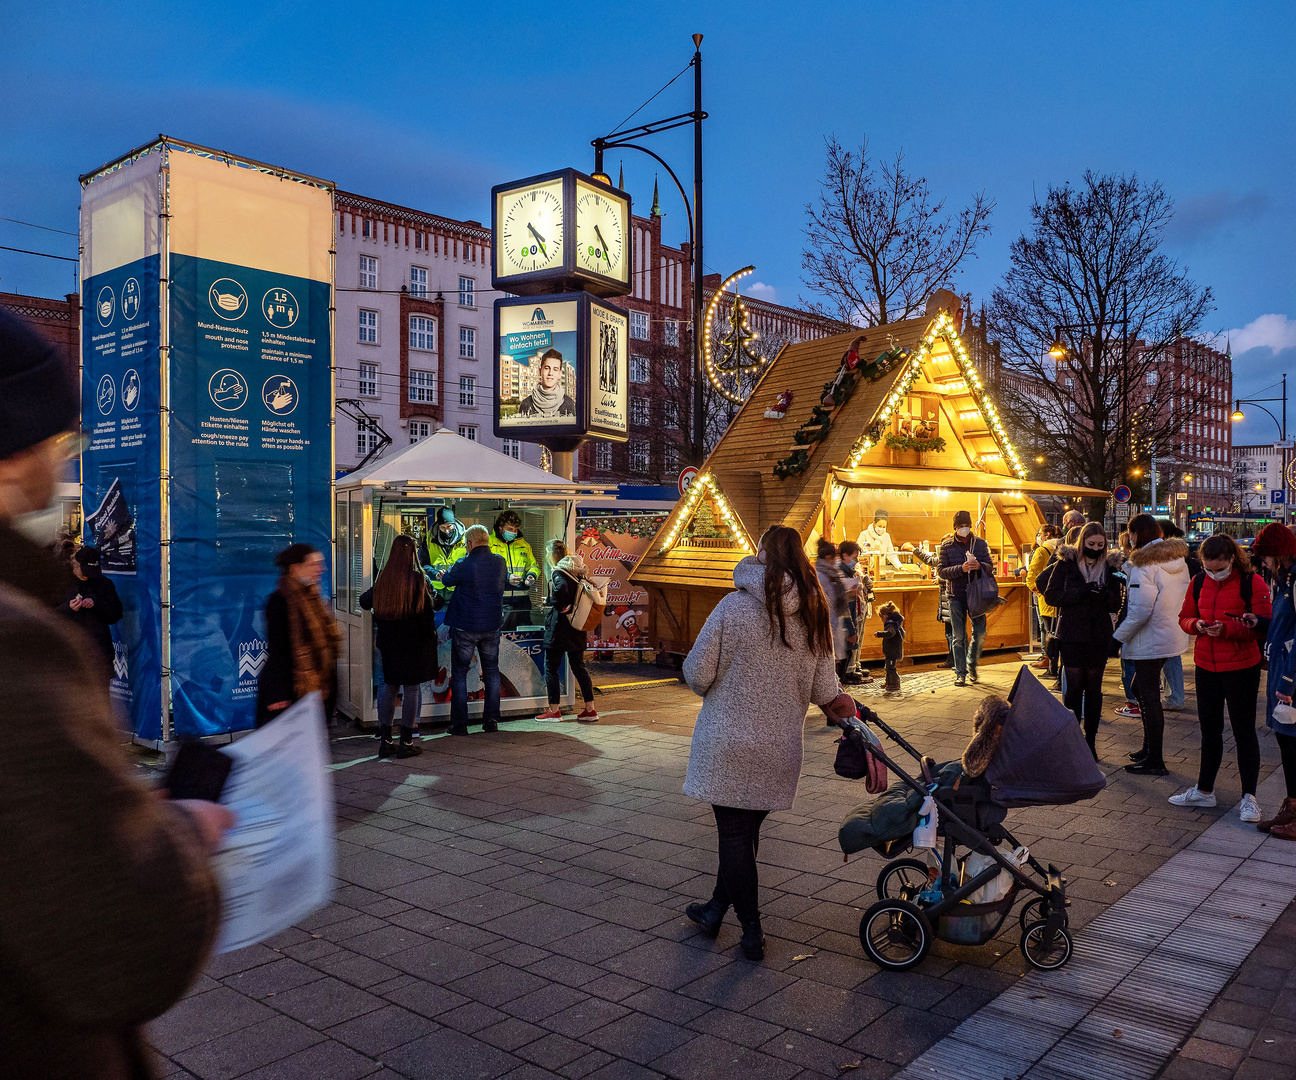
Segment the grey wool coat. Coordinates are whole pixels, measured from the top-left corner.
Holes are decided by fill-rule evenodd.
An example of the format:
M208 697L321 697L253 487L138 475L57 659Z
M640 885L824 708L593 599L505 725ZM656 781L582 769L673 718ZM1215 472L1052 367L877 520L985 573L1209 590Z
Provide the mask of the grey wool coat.
M803 624L796 614L799 602L794 589L783 593L788 647L782 644L775 624L773 637L764 599L765 565L748 556L734 568L736 591L725 596L709 616L682 667L688 686L704 699L694 730L684 788L686 795L717 805L756 810L788 809L794 804L802 763L804 723L809 704L827 705L841 692L832 655L815 655L810 649Z

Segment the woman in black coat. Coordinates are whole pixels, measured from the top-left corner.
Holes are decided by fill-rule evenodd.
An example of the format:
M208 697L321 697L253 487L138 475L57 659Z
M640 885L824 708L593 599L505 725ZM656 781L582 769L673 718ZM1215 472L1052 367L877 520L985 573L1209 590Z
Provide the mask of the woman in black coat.
M380 758L392 756L403 758L419 755L423 748L413 742L413 731L421 706L421 683L434 679L438 671L437 634L435 619L436 602L429 592L426 580L417 562L414 541L402 534L394 539L388 558L373 587L361 595L359 602L363 609L372 610L377 648L381 656L384 681L378 697ZM391 740L397 689L402 693L401 735L399 748Z
M122 618L123 607L113 582L102 574L99 549L83 545L72 557L70 566L76 580L69 584L68 598L58 609L86 632L94 643L101 662L101 669L105 682L110 682L113 674L114 648L110 627Z
M1064 702L1082 725L1089 748L1097 760L1095 741L1102 708L1102 680L1111 648L1113 625L1112 617L1121 607L1125 584L1119 552L1109 553L1104 527L1092 521L1082 528L1077 546L1059 545L1044 591L1044 600L1058 611L1055 635L1059 643L1066 687Z
M549 708L537 715L536 720L561 720L559 672L564 655L580 687L585 707L576 719L586 722L597 722L598 715L593 703L594 693L590 676L585 666L586 632L571 625L569 617L579 595L578 581L586 577L587 571L582 558L569 555L564 541L554 539L548 545L552 570L544 635L546 684Z

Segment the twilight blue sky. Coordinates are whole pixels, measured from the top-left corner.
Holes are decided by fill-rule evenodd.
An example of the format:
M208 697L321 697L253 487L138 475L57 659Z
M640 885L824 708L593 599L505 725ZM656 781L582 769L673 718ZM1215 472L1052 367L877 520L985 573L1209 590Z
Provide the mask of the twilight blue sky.
M591 168L590 138L611 129L689 61L692 31L704 32L707 126L706 253L714 271L755 263L759 293L788 304L798 301L803 206L816 194L826 133L856 144L863 134L882 156L899 149L953 207L977 189L996 199L993 232L955 286L983 298L1004 271L1008 245L1026 224L1032 194L1092 169L1131 172L1162 182L1179 207L1166 248L1217 295L1207 329L1233 333L1238 393L1253 393L1296 365L1296 178L1296 99L1289 80L1296 8L1285 4L1106 2L905 2L572 4L568 3L354 4L229 0L216 4L50 2L0 5L0 102L0 216L71 231L77 227L78 175L162 132L332 179L344 188L441 214L487 221L490 184L570 164ZM0 290L58 295L73 289L72 265L0 251ZM0 244L74 256L76 239L0 221ZM627 188L646 212L657 167L648 157L626 152ZM691 183L691 137L683 132L657 137L652 145ZM691 108L691 75L684 76L639 116L652 119ZM667 239L688 238L684 207L664 186ZM1272 432L1250 420L1234 434L1237 442L1270 440Z

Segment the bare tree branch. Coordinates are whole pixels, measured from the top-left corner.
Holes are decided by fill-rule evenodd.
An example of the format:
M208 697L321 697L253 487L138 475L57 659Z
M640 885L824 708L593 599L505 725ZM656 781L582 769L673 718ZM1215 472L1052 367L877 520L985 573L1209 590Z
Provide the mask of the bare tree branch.
M802 253L803 283L818 297L801 304L825 318L850 325L871 326L907 319L922 312L930 293L949 284L963 261L973 256L978 240L990 232L987 222L995 204L980 193L955 216L944 214L945 200L932 201L926 179L905 172L903 153L877 167L869 160L867 139L857 153L844 149L833 135L828 138L823 184L817 204L807 204L806 245Z

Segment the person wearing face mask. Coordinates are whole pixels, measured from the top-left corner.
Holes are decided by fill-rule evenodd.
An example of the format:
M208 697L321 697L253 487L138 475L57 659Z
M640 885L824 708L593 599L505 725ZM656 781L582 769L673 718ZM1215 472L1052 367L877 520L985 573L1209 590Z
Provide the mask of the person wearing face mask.
M846 635L847 639L847 660L844 673L839 680L845 685L856 685L871 682L873 678L869 672L859 666L861 632L867 619L871 614L875 596L871 577L858 566L860 551L858 544L845 540L839 547L839 571L846 589L847 601Z
M446 571L467 554L464 538L465 527L456 517L451 506L440 506L429 517L427 536L420 546L419 557L425 574L431 582L434 590L442 594L447 603L450 595L441 581Z
M848 659L848 651L846 641L847 595L845 584L840 570L838 547L830 541L821 538L818 542L817 554L814 566L817 578L827 601L834 651L835 669L840 681L843 676ZM831 716L827 723L833 723Z
M1096 739L1102 708L1102 681L1112 640L1112 617L1121 607L1124 583L1119 553L1109 553L1103 525L1092 521L1081 529L1078 544L1058 547L1056 563L1045 588L1044 600L1056 611L1056 636L1065 673L1064 703L1075 714L1084 731L1086 742L1097 761Z
M882 562L898 570L903 568L889 533L889 513L884 509L879 508L875 511L873 523L859 534L856 541L861 551L871 555L876 554L882 556Z
M968 681L978 683L978 664L986 631L986 618L984 614L972 619L971 643L969 648L967 625L968 617L967 588L969 576L976 573L994 574L994 566L985 540L973 534L971 514L961 509L953 517L954 536L941 545L937 575L946 582L956 675L955 686L966 686Z
M66 572L43 545L23 534L24 523L48 508L66 460L75 453L80 400L75 376L58 352L21 322L0 310L0 726L5 740L0 765L0 1031L0 1076L71 1080L144 1079L157 1073L140 1028L175 1005L202 970L218 929L222 902L210 855L234 820L229 808L201 800L168 800L138 781L139 770L123 751L100 661L85 633L52 609L61 600ZM165 918L143 917L157 909Z
M1243 615L1244 621L1265 637L1265 652L1269 664L1266 685L1266 724L1273 731L1280 753L1287 795L1275 817L1257 822L1257 829L1285 840L1296 840L1296 726L1285 722L1274 712L1278 704L1291 705L1296 687L1296 653L1292 643L1296 635L1296 537L1286 525L1274 522L1262 528L1252 545L1251 556L1260 558L1271 577L1272 611L1268 619L1255 614Z
M1134 661L1134 690L1140 705L1145 742L1125 771L1138 775L1167 776L1163 755L1164 720L1160 689L1161 672L1167 658L1183 654L1190 641L1179 625L1179 616L1190 581L1185 560L1188 548L1182 540L1162 538L1159 525L1151 515L1141 513L1131 520L1128 527L1134 547L1128 563L1128 589L1124 618L1116 625L1115 636L1122 644L1122 657Z
M1214 783L1223 757L1223 732L1225 703L1235 739L1242 792L1239 815L1242 822L1259 823L1263 815L1255 798L1261 755L1255 725L1261 658L1256 632L1244 616L1268 619L1272 612L1271 599L1262 579L1253 572L1246 554L1229 535L1215 535L1203 542L1200 551L1203 571L1193 578L1180 613L1180 626L1195 638L1196 694L1202 745L1198 782L1183 793L1168 798L1172 805L1191 807L1215 807Z
M1059 667L1059 658L1056 646L1051 646L1050 641L1054 635L1057 612L1044 596L1044 584L1040 580L1040 575L1052 559L1061 542L1060 532L1057 527L1045 523L1037 533L1036 546L1026 570L1026 586L1035 596L1041 631L1042 657L1034 666L1057 676Z
M529 543L521 534L521 519L514 510L504 510L495 520L489 544L490 550L505 560L507 579L507 586L504 597L504 630L510 630L529 622L532 608L530 590L539 579L540 569Z

